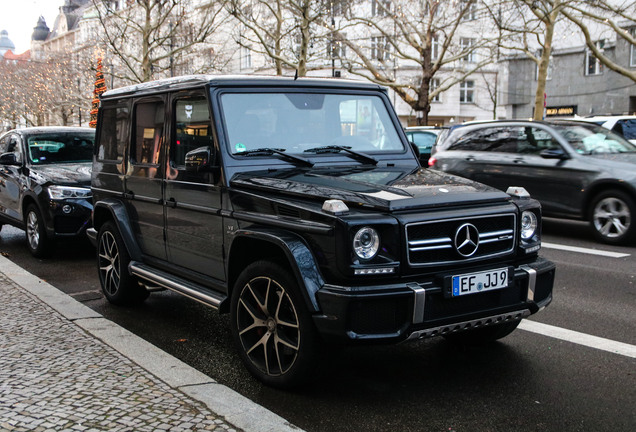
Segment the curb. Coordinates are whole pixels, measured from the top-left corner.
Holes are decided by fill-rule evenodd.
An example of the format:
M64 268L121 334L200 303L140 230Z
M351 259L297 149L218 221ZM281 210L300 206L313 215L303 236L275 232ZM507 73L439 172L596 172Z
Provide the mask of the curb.
M213 412L222 417L229 423L246 432L301 432L302 430L281 417L211 378L118 325L49 284L15 264L4 256L0 256L0 267L3 273L18 285L38 298L67 319L77 325L89 334L105 343L170 386L204 404Z

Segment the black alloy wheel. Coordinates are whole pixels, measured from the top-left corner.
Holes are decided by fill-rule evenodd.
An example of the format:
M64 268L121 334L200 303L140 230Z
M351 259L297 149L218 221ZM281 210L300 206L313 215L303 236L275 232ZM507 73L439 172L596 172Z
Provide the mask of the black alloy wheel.
M128 265L130 262L130 258L120 234L114 223L110 221L102 225L98 235L97 254L99 278L103 292L108 301L116 305L129 306L135 305L141 303L148 297L149 293L128 271Z
M47 257L50 253L54 242L48 236L45 228L45 224L40 212L35 204L29 204L27 208L25 216L25 226L28 249L33 256L39 258Z
M592 202L591 210L590 221L595 237L600 241L610 244L620 245L632 242L636 236L636 220L634 220L636 213L636 205L631 197L621 191L615 190L612 190L603 192L596 196Z
M274 263L266 261L259 261L248 266L239 277L232 294L231 317L231 330L240 355L250 372L265 384L282 388L294 387L306 381L317 360L316 350L318 343L318 336L310 316L300 296L298 285L289 272Z

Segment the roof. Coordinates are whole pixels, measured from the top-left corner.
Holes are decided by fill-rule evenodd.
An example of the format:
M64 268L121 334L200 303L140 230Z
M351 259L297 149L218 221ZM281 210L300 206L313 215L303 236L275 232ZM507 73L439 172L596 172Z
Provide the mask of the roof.
M32 135L49 133L54 132L73 132L77 133L84 132L93 132L94 134L95 129L86 127L80 127L58 126L40 126L36 127L30 127L10 130L5 133L17 133L21 135Z
M234 86L257 87L281 87L300 88L304 87L349 88L373 90L379 90L384 88L379 85L360 81L328 78L309 78L305 77L294 79L295 77L242 75L189 75L158 80L119 88L107 91L101 95L101 99L131 95L159 93L166 91L211 86Z
M31 52L32 51L28 50L21 54L14 54L12 50L9 50L4 53L4 59L7 60L26 61L30 59L30 56Z

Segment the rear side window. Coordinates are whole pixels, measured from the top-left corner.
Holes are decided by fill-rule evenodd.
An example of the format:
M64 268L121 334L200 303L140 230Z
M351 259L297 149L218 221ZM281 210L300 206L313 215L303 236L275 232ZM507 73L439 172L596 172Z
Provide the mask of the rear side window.
M159 165L159 157L163 139L164 121L164 104L160 101L155 102L141 103L136 105L135 110L135 137L131 152L131 159L134 164L142 164Z
M102 109L99 142L97 148L97 159L105 161L115 161L119 162L123 160L124 151L128 137L129 120L129 109L126 107L107 107Z
M627 139L633 140L636 139L636 119L630 119L628 120L619 120L613 129L613 131L623 135Z
M448 150L477 151L504 152L513 153L517 153L519 135L518 131L513 128L507 127L491 127L470 131L465 133L449 145ZM453 138L449 137L450 141Z

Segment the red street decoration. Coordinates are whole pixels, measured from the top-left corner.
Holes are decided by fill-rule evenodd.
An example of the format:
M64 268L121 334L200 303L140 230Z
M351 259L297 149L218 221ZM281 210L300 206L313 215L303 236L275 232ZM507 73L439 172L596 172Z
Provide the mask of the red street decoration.
M90 112L90 116L89 127L95 128L97 124L97 120L99 104L99 96L107 90L106 88L105 81L102 70L102 59L98 57L98 62L97 66L96 77L94 87L92 103L92 107Z

